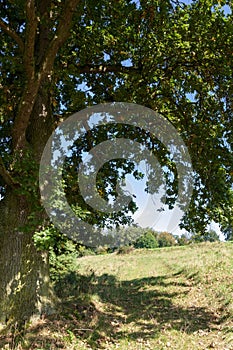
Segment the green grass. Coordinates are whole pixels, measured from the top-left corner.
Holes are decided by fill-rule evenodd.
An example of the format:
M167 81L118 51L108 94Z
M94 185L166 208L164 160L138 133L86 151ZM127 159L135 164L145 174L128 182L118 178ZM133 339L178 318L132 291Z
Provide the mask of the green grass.
M78 260L79 268L76 275L72 273L59 283L58 290L61 300L58 313L52 317L44 319L28 328L26 333L17 346L16 349L84 349L133 349L137 350L148 349L156 350L173 349L185 350L208 349L229 350L233 348L233 243L206 243L182 247L176 247L148 250L135 250L129 254L121 255L114 254L84 257ZM3 339L0 348L9 349L10 340Z

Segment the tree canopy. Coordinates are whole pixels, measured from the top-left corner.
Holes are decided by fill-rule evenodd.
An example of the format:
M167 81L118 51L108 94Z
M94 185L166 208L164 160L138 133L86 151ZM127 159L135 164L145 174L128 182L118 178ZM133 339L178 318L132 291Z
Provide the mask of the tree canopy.
M185 228L198 231L204 228L212 219L224 227L228 226L232 218L232 54L232 23L231 4L226 1L194 1L189 5L177 1L143 1L139 2L127 1L105 2L69 0L64 2L56 1L20 1L14 3L3 0L0 25L2 38L1 79L1 193L3 197L7 187L21 182L22 174L27 177L30 158L22 160L18 155L24 148L31 148L30 139L37 121L31 117L40 86L45 90L50 108L50 113L44 112L52 121L51 130L72 113L96 103L116 101L131 102L147 106L163 115L175 126L189 148L195 173L195 185L193 197L189 210L182 223ZM93 141L89 137L89 146L87 140L82 140L84 149L93 146ZM98 142L104 137L101 133Z

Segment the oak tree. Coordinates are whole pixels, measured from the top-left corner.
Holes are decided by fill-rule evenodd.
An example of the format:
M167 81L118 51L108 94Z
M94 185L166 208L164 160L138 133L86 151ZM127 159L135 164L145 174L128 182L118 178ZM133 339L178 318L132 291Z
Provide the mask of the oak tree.
M38 251L33 244L33 234L48 221L41 203L38 185L39 162L45 145L52 132L60 122L72 114L88 106L103 102L119 101L137 103L150 108L166 117L176 128L189 148L195 175L194 191L190 207L183 220L182 226L194 232L204 230L212 219L224 227L232 225L233 194L232 189L232 121L233 85L232 76L233 58L232 49L233 39L232 4L228 1L202 0L192 1L189 5L177 0L105 1L61 0L20 0L16 2L1 0L0 28L1 32L0 115L0 196L0 321L21 325L33 315L51 312L53 295L49 283L47 251ZM109 182L113 189L116 178L116 170L119 164L115 164L111 173L111 167L106 166L99 181L99 191ZM81 143L86 151L106 137L107 130L97 132L97 138L85 136ZM126 130L117 129L118 135L125 135ZM143 141L147 141L146 134L137 136ZM163 155L164 149L157 147L158 154ZM100 184L105 174L107 179ZM76 201L81 197L77 192ZM103 196L109 194L103 191Z

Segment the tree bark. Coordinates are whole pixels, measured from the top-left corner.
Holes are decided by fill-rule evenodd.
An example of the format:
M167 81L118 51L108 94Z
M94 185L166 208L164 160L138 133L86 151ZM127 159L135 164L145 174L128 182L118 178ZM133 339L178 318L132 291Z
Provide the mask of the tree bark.
M33 317L38 317L43 314L48 314L52 312L54 308L54 296L49 281L49 275L48 252L37 250L34 244L33 237L34 233L43 222L45 216L43 210L36 212L40 204L38 184L38 171L35 172L35 163L39 167L40 158L47 140L52 133L53 121L51 107L50 108L49 82L45 80L38 93L26 132L27 148L22 149L22 155L19 163L21 170L18 174L14 174L14 178L23 180L25 176L30 183L28 187L24 188L27 194L22 194L22 188L17 183L7 186L6 196L0 202L0 218L1 222L0 229L0 323L17 326L19 329L23 327L25 322L29 321ZM26 171L20 163L26 155L28 150L30 150L30 157L27 162L27 169ZM34 221L29 218L33 215L37 218ZM32 191L27 193L28 190Z
M33 242L32 237L34 232L25 232L19 228L26 225L30 211L30 206L24 197L16 194L12 189L0 203L0 214L1 218L0 237L0 322L4 324L13 325L22 328L24 324L33 316L39 316L43 314L51 313L53 307L52 300L52 293L49 283L48 254L37 250Z

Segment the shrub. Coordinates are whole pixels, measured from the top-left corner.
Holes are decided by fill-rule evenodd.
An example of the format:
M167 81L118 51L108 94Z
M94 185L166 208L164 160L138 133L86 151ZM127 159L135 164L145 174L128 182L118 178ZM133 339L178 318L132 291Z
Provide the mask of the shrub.
M154 235L150 232L147 232L141 236L135 241L134 246L136 248L157 248L158 246L158 242Z
M98 255L102 255L110 253L109 252L109 248L106 246L100 246L96 248L96 254Z
M134 247L132 246L127 245L129 246L122 246L118 248L117 253L118 254L127 254L131 253L134 249Z
M171 233L165 232L161 232L160 234L159 232L158 239L158 243L159 247L167 247L176 245L176 241L174 237Z
M177 239L176 237L178 245L182 246L187 245L191 242L190 241L188 237L184 234L183 234L179 237L178 235Z
M81 245L77 248L78 256L81 257L92 255L96 255L96 254L93 248L88 248L84 246Z
M52 280L55 281L59 280L62 276L72 271L77 271L78 267L78 260L77 262L78 254L75 246L72 242L68 241L66 243L66 247L63 248L65 249L64 253L58 254L57 255L53 248L50 248L49 251L50 275Z

